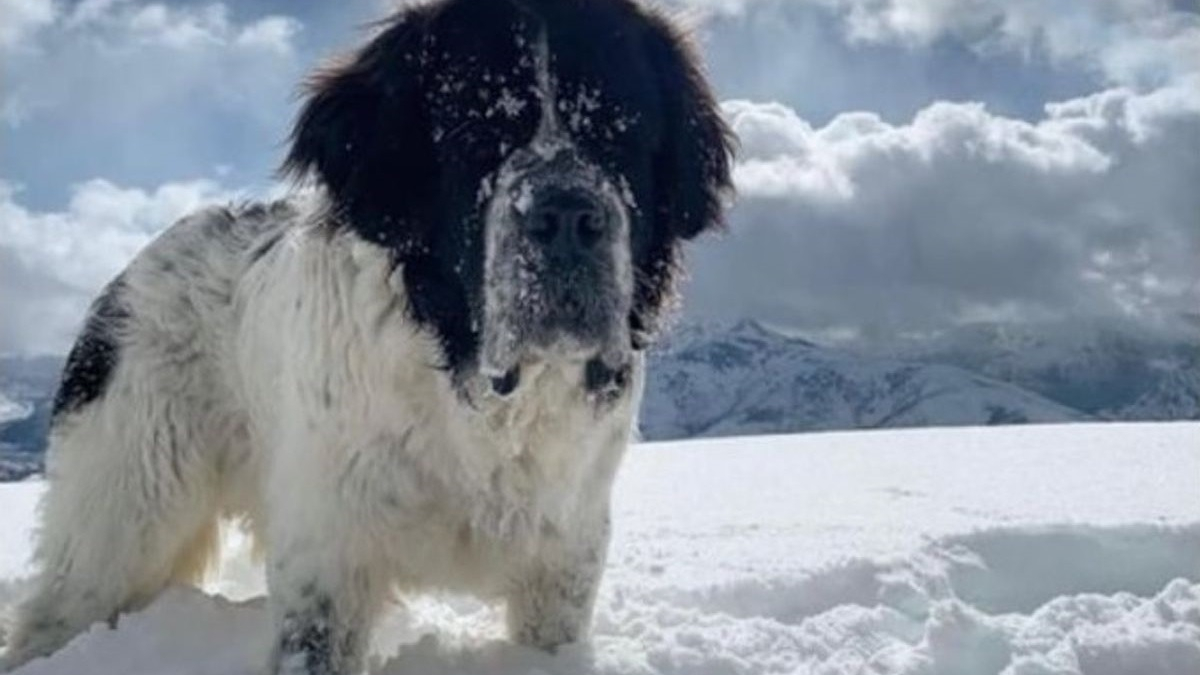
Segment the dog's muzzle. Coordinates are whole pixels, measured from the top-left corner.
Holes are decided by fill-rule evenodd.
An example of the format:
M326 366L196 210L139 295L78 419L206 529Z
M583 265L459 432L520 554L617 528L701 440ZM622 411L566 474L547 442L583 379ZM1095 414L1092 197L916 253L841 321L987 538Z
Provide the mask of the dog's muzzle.
M546 157L531 151L519 151L498 175L485 226L487 243L485 266L486 300L481 368L488 376L499 379L498 393L514 385L511 372L527 359L582 361L598 359L617 372L629 362L628 314L632 301L632 277L629 246L629 219L619 193L601 171L571 148L563 148Z
M616 233L617 214L607 207L600 196L580 187L551 183L533 190L530 207L526 213L517 215L518 225L534 252L536 263L532 266L544 302L538 328L540 347L550 348L555 340L573 339L585 347L602 339L611 309L614 277L612 273L613 239Z

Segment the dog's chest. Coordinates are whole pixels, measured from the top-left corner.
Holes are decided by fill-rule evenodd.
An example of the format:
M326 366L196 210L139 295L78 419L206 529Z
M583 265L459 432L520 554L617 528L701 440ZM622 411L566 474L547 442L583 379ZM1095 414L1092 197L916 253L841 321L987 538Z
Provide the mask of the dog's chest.
M407 423L393 432L386 444L378 444L371 461L357 461L346 494L384 542L421 542L420 550L401 552L416 565L452 570L488 557L522 557L536 550L543 540L571 530L580 515L593 509L597 486L608 483L606 477L595 475L605 464L603 457L620 453L628 436L631 415L628 403L600 410L573 379L575 372L546 370L529 373L521 388L508 397L488 396L473 402L443 400L440 407L427 401L405 406Z

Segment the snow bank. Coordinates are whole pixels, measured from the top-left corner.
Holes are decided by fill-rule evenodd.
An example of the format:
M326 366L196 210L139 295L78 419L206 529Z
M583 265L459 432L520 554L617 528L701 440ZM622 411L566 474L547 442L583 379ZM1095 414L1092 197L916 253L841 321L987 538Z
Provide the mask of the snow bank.
M495 675L591 673L611 675L711 675L768 673L950 675L1195 675L1200 663L1200 423L1133 425L1088 425L835 434L644 445L633 452L618 485L614 517L617 530L592 642L547 656L504 642L497 609L462 597L421 597L389 615L376 640L374 673ZM269 639L260 572L246 560L246 543L234 534L222 574L207 590L173 589L142 613L123 617L115 630L98 625L52 658L27 665L20 675L57 673L256 674L261 648ZM36 484L0 486L0 507L6 535L0 548L0 580L21 577ZM0 605L11 600L12 589L0 582Z

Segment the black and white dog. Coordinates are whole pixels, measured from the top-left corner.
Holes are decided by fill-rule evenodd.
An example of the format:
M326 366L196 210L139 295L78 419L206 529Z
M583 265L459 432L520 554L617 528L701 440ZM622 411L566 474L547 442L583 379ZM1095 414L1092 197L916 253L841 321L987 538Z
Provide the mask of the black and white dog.
M586 629L606 555L610 485L631 435L643 377L642 351L672 300L681 242L718 225L730 180L731 139L691 47L669 20L631 0L442 0L402 9L361 51L317 74L295 127L285 171L317 186L281 202L204 210L169 228L103 291L69 358L55 405L34 590L17 614L6 657L9 668L53 651L89 625L148 602L168 584L195 579L213 556L221 517L244 517L266 548L269 601L276 630L271 673L358 673L373 622L393 590L452 589L506 600L512 638L544 649L578 639Z

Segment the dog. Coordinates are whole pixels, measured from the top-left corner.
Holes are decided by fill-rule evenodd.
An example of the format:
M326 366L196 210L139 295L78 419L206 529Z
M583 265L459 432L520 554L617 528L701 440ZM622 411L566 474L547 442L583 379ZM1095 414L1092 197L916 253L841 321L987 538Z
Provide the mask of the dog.
M18 606L7 655L8 668L51 653L94 622L143 606L170 584L197 581L216 552L218 522L241 518L263 546L274 641L264 652L269 673L346 674L362 670L372 625L392 594L442 588L506 602L508 633L518 643L548 650L585 637L608 546L610 488L631 438L644 375L644 351L675 304L682 242L720 226L731 191L732 138L686 34L667 15L630 0L437 0L398 9L360 50L313 75L281 171L298 186L285 200L204 209L171 226L135 258L95 301L68 359L54 405L32 594Z

